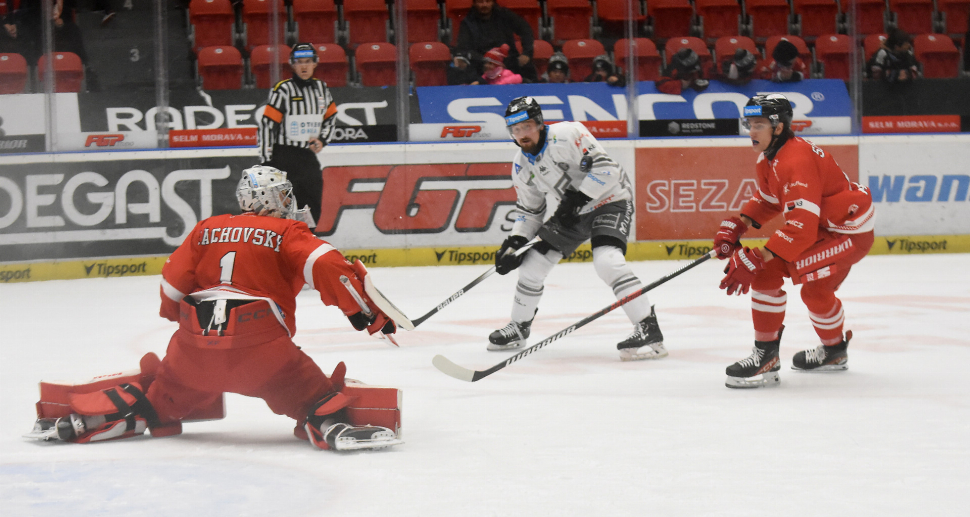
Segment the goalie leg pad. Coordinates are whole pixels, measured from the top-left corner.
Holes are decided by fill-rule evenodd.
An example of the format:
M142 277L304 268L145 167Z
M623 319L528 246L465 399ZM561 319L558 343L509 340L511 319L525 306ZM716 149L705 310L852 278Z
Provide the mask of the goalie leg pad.
M126 438L142 434L151 426L159 427L158 416L137 383L126 383L121 385L89 393L68 393L71 413L56 419L42 418L36 422L34 430L25 436L46 441L54 439L70 442L81 443Z

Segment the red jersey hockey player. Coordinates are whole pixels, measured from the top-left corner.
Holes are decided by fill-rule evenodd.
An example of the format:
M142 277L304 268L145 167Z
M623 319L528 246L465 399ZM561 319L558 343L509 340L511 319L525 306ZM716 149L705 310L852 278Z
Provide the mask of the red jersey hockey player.
M33 437L85 443L140 434L147 427L156 436L180 433L182 420L221 401L224 391L262 398L275 413L287 415L298 422L293 433L322 449L380 448L400 443L395 430L383 426L351 425L346 409L353 399L343 392L345 367L341 362L329 378L294 342L296 297L305 283L319 292L322 302L339 307L359 331L394 333L396 323L376 305L365 287L367 272L360 262L352 266L335 247L314 237L306 223L307 209L298 210L286 173L265 165L244 170L236 191L242 215L219 215L202 220L163 266L160 316L180 323L160 364L152 353L142 360L142 369L136 381L97 391L69 394L70 414L57 419L44 418L44 383Z
M829 153L805 140L795 137L790 127L793 115L791 104L782 94L771 94L752 97L744 109L744 126L749 129L753 148L758 153L757 168L759 190L743 207L740 215L723 221L713 243L720 259L730 259L720 286L730 295L752 292L752 315L755 332L755 346L751 356L728 367L726 385L733 388L749 388L778 384L780 364L778 354L787 300L783 286L786 276L795 284L801 284L801 298L809 310L811 321L821 341L817 348L799 352L793 358L792 369L810 371L843 370L847 368L847 348L852 332L843 333L844 316L842 302L834 295L852 267L867 254L873 243L874 214L871 196L866 188L850 181ZM785 224L770 237L763 249L741 247L739 240L749 226L759 227L778 215L784 216Z

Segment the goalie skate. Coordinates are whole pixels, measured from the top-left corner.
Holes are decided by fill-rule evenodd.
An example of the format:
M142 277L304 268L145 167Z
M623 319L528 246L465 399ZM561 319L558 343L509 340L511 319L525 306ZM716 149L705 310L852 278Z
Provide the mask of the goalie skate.
M48 418L40 418L36 420L32 430L28 433L23 435L24 438L43 441L59 440L56 423L58 419Z
M731 365L726 368L726 378L725 385L730 388L743 389L778 386L780 382L779 374L780 366L779 351L782 328L779 332L778 339L771 341L755 341L755 345L750 356Z
M337 423L330 426L323 435L331 450L342 451L369 449L379 449L401 444L403 440L399 439L394 431L386 427L366 425L362 426L354 426L344 423Z

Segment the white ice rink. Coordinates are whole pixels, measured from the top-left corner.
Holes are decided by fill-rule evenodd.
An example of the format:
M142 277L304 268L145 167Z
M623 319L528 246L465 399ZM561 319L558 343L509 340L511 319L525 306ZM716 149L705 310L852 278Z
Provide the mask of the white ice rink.
M706 263L651 292L670 355L659 361L620 363L615 346L633 328L619 309L476 384L457 381L433 369L431 358L439 353L466 367L484 369L512 354L485 351L487 333L507 322L516 275L493 276L411 332L399 333L399 350L353 330L337 309L323 306L313 291L299 297L297 343L328 372L343 359L350 378L403 389L404 445L389 450L340 453L318 451L291 436L292 421L273 414L260 400L229 395L226 420L186 425L181 437L146 437L92 445L44 444L20 438L33 425L38 380L76 380L135 367L145 352L163 353L175 325L158 317L158 276L0 285L0 509L4 517L116 516L521 516L876 515L881 516L970 515L970 255L868 257L854 269L840 292L854 339L849 347L850 369L842 373L797 373L789 370L793 353L818 343L796 289L789 288L787 327L782 344L782 382L779 388L741 391L724 388L724 367L749 354L753 338L748 297L728 297L716 288L723 264ZM550 274L530 345L611 303L612 295L588 264L561 264ZM372 269L376 284L412 318L422 315L486 269L484 265L457 267ZM687 262L648 261L631 264L645 284L679 268Z

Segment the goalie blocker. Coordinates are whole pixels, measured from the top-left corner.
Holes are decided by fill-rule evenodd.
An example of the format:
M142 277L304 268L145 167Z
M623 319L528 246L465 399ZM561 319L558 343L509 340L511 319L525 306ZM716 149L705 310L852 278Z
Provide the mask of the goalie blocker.
M33 430L23 437L37 440L85 443L126 438L144 434L147 429L155 437L178 435L182 433L182 423L222 419L226 417L224 395L207 407L197 408L179 422L161 424L145 394L154 380L160 361L154 353L148 353L141 360L139 369L98 376L83 382L40 382L40 400L36 403L37 417ZM312 412L307 425L294 433L298 438L309 439L314 446L323 449L348 450L385 447L402 443L401 412L402 393L396 388L371 386L355 380L341 378L345 369L342 362L332 378L341 390L324 399ZM335 403L326 408L328 400ZM314 412L324 418L314 418Z

